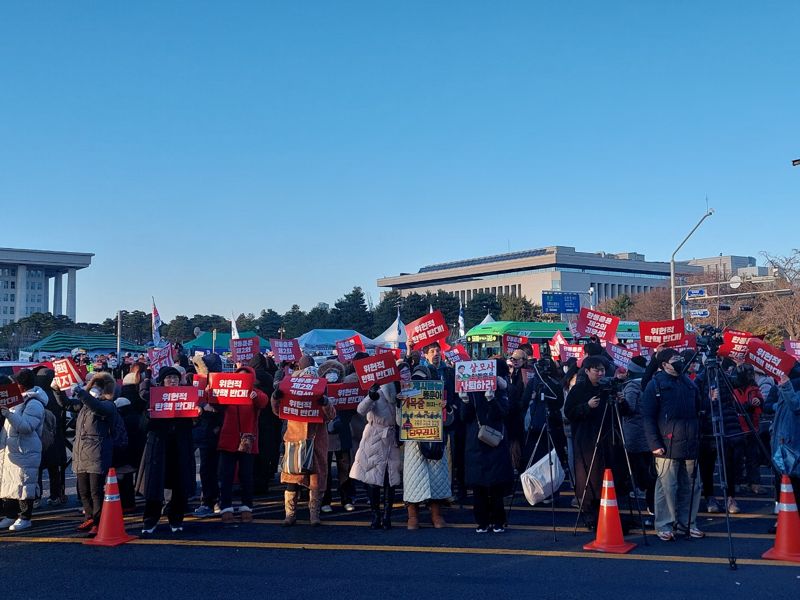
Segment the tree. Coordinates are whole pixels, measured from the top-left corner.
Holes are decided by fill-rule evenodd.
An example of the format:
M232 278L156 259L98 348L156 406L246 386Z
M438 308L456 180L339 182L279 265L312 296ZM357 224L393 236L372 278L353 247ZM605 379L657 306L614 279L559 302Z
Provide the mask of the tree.
M216 328L218 332L230 333L231 329L229 320L222 316L214 314L215 315L202 315L196 314L191 318L192 329L197 327L204 332L209 332Z
M427 296L413 292L402 298L401 313L403 322L407 324L423 316L429 312L429 304Z
M257 324L257 319L253 313L249 313L247 314L241 314L236 318L236 322L237 330L241 332L244 331L255 331Z
M634 308L634 303L630 297L626 294L621 295L605 301L598 306L598 310L618 317L622 319L627 319L628 312Z
M327 305L321 303L318 304L307 313L307 325L308 329L324 329L331 328L334 323L332 314Z
M434 310L440 310L445 318L445 321L450 327L458 321L459 305L459 299L455 296L443 290L438 290L436 294L428 294L429 304L433 306Z
M262 309L257 320L256 325L261 336L267 339L274 338L279 338L279 334L278 329L280 328L282 321L282 316L272 309Z
M194 338L193 328L194 328L189 318L183 315L177 315L173 320L168 323L164 330L164 337L173 342L178 342L182 343L190 340Z
M371 331L366 334L373 338L382 333L393 323L396 317L401 296L399 291L393 290L386 293L378 304L377 304L372 312L373 324Z
M520 296L504 295L500 297L500 320L513 321L521 321L523 322L536 320L536 313L535 306L525 298Z
M283 338L296 338L309 330L307 315L300 309L299 305L294 304L288 312L284 314L282 321L282 325L285 329Z
M495 319L499 318L501 308L500 303L495 295L488 293L476 293L467 305L465 309L465 316L466 328L469 329L482 321L488 312Z
M347 329L353 329L362 333L368 331L372 331L372 316L367 307L364 294L361 287L355 286L352 291L336 302L331 312L332 322L340 328Z

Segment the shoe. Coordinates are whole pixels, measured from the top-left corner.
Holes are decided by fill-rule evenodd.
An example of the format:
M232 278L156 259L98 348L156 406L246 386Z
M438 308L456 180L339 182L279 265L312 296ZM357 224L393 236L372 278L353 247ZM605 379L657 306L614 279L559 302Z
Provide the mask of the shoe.
M665 541L674 541L675 537L674 532L670 530L661 530L657 532L657 536L660 540Z
M93 519L89 518L82 522L76 529L76 530L80 532L84 532L88 531L94 526L94 522Z
M214 514L217 515L221 514L221 508L219 503L215 503L213 509Z
M760 485L756 484L752 484L750 487L750 491L755 495L761 495L765 494L763 489Z
M434 528L439 529L443 528L447 526L447 524L441 513L441 504L435 501L431 502L429 507L431 514L431 521Z
M727 511L732 514L737 514L741 512L741 511L735 499L736 498L729 497L727 500Z
M778 502L776 502L775 501L774 506L773 514L778 515L780 511Z
M712 496L707 499L707 513L717 513L721 512L721 508L716 498Z
M324 513L332 513L333 511L332 506L328 504L324 505L323 505L320 510Z
M178 533L183 532L183 527L181 526L172 526L171 524L171 529L172 533Z
M203 518L211 516L215 512L212 508L205 505L201 505L194 510L194 516L199 518Z
M150 535L154 533L156 529L158 524L157 523L153 525L154 526L148 528L143 526L142 530L141 531L142 535Z
M505 532L505 528L501 525L496 525L492 527L492 532L497 534Z
M574 508L578 508L579 506L579 500L575 497L571 500L570 505L570 506Z
M95 538L98 533L98 527L94 526L89 530L88 535L88 537L93 538L94 536Z
M221 519L224 524L230 524L234 522L234 513L232 508L226 508L221 511Z
M654 519L649 517L647 517L643 519L643 523L645 527L652 527L654 524Z
M344 510L347 512L352 512L355 510L355 506L351 503L346 503L344 506Z
M382 525L381 512L378 510L372 510L372 520L369 528L375 530L382 529Z
M700 539L704 538L707 535L696 527L690 527L688 530L689 535L691 538ZM679 533L685 535L688 529L684 526L679 524L676 528Z
M16 519L8 518L7 517L2 519L2 521L0 521L0 529L7 529L12 525L14 524L15 520Z
M407 528L409 530L415 530L419 529L418 514L419 516L419 508L417 504L413 503L409 503L407 506L408 515Z
M484 528L479 526L475 530L475 532L479 534L483 534L488 533L489 529L488 527Z
M56 507L61 505L65 502L64 501L61 497L52 498L52 497L47 500L47 505L52 507Z
M322 497L324 493L323 491L313 490L309 490L309 497L308 505L309 511L309 522L312 527L316 527L321 525L320 514Z
M298 498L298 492L294 491L287 491L284 492L284 498L285 518L282 524L283 527L293 526L296 521L296 510Z
M244 505L239 508L239 512L243 523L251 523L253 520L253 514L251 508Z
M41 504L41 499L38 498L33 501L33 508L36 509L40 508Z

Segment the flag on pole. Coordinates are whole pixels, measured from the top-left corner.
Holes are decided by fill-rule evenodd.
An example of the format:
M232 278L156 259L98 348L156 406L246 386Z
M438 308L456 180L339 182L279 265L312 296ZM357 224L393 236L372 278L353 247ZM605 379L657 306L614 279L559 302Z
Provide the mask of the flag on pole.
M153 342L154 346L159 347L161 344L161 338L160 334L159 329L162 324L158 311L155 304L154 297L150 297L152 298L152 332Z
M463 305L460 301L459 306L458 323L459 337L465 337L465 319Z
M397 334L399 338L402 334L402 331L400 315L400 310L398 305L397 312L397 317L396 321L397 323Z
M236 321L235 317L232 312L231 327L231 339L239 339L239 335L236 323Z

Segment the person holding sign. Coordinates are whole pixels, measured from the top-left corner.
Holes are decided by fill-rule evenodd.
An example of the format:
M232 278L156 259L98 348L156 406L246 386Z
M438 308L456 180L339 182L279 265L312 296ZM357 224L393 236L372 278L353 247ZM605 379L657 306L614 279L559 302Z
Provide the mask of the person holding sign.
M336 459L338 491L342 507L348 512L352 512L355 508L352 503L353 491L353 483L349 476L352 465L352 435L350 426L354 411L337 408L336 417L327 424L328 440L328 463L327 484L322 501L321 512L332 512L332 461ZM336 384L342 382L345 377L345 366L337 360L327 360L319 367L318 374L330 384Z
M217 449L219 434L222 424L222 415L217 404L207 403L203 404L201 413L194 430L194 443L200 455L201 505L195 509L194 515L198 517L209 517L217 512L219 496L219 479L218 475L219 457ZM222 372L222 361L219 355L214 353L200 357L196 355L193 359L197 374L206 377L211 373ZM210 394L210 390L206 390L205 394Z

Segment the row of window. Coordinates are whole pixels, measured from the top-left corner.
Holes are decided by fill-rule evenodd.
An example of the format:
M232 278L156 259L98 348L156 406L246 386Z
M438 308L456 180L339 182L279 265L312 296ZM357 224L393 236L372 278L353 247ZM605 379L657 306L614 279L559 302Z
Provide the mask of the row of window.
M41 269L27 269L27 278L44 278L45 274L45 271ZM0 277L16 276L17 272L16 267L10 267L6 268L0 268Z
M15 307L13 306L3 306L2 309L2 314L7 314L14 315L15 313Z
M10 293L4 293L2 296L2 300L5 302L15 302L15 295L14 293L8 294Z
M26 289L33 290L42 290L43 286L42 282L32 282L28 281L27 283L26 281Z
M16 281L7 281L7 280L2 282L2 288L5 289L15 289L16 285Z

